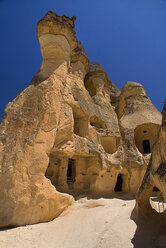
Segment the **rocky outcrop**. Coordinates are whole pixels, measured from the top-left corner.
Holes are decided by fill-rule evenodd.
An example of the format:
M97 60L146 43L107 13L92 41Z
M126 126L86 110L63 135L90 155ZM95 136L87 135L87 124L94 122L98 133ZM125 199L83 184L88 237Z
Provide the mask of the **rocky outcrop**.
M140 188L137 194L136 202L136 206L134 211L137 216L147 217L152 216L157 214L152 208L150 201L154 187L158 189L162 195L163 199L162 200L163 202L166 201L166 145L165 147L166 141L166 121L165 123L166 117L166 100L165 102L162 114L162 124L160 128L159 132L157 136L157 139L154 145L151 159L148 165L148 167L142 183ZM164 218L166 219L166 214Z
M48 12L45 17L40 20L37 26L37 37L39 41L43 60L40 70L34 77L28 87L18 94L14 100L7 105L0 128L0 226L15 226L42 222L51 220L57 216L74 201L72 195L84 193L104 196L125 195L134 196L140 184L146 170L152 148L161 123L161 115L153 105L147 96L143 87L139 83L128 82L120 92L111 81L102 67L97 63L92 63L89 68L89 60L82 46L75 36L74 25L75 17L70 18L65 16L60 17L52 12ZM157 174L162 175L163 163Z
M40 42L43 61L40 71L34 78L31 84L25 89L11 102L6 107L0 131L0 189L0 226L15 226L40 222L51 220L57 216L68 206L73 203L73 197L57 192L49 180L44 176L49 162L49 156L51 151L54 146L55 138L58 134L58 130L59 126L66 128L68 136L67 126L70 130L71 125L66 118L67 111L71 112L70 107L63 101L63 81L65 81L68 71L68 67L70 59L70 50L76 40L74 30L74 19L66 17L58 17L50 11L38 24L38 38ZM48 78L55 69L57 71L49 78Z

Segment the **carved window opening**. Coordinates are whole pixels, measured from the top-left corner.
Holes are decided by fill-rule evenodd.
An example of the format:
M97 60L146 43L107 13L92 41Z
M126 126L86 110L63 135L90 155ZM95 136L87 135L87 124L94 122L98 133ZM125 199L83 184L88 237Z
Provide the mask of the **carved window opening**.
M153 187L153 192L159 192L160 191L157 187Z
M151 153L150 145L150 141L148 140L143 140L143 144L142 142L143 146L143 153L146 154Z
M75 180L76 171L75 166L75 160L71 159L68 160L67 175L67 183L74 182Z
M103 147L106 153L112 154L116 152L118 148L120 141L121 140L117 137L113 136L102 136L101 139L101 144Z
M73 112L74 124L74 133L79 136L84 137L87 135L88 125L88 121L86 117L78 114L77 112Z
M90 119L90 125L96 127L98 129L106 129L107 127L104 121L103 121L96 116L91 116Z
M117 179L117 180L114 190L116 192L122 192L123 180L123 175L122 174L118 174Z

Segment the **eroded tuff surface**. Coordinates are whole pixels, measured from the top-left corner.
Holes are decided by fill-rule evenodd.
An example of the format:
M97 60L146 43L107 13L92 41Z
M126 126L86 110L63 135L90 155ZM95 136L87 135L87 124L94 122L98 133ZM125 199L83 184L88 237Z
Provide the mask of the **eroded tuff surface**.
M146 95L145 90L140 84L133 82L128 82L120 92L108 77L105 71L98 63L93 63L89 68L89 60L82 46L75 37L74 24L75 19L64 16L60 17L52 12L48 12L37 25L37 36L40 44L43 62L39 71L34 77L29 86L25 89L11 102L7 105L0 128L0 226L15 226L48 221L56 217L68 206L73 203L73 197L68 194L63 194L56 191L74 194L91 194L105 196L112 196L116 194L134 196L140 184L145 172L152 148L156 138L161 122L161 115L153 105Z
M159 131L156 142L155 142L151 159L149 163L142 183L137 195L135 211L135 214L137 214L137 216L148 217L156 216L156 215L161 218L160 219L165 221L165 229L166 227L166 211L162 214L157 214L151 207L149 199L152 193L154 187L155 187L162 193L162 197L163 197L162 201L166 201L166 100L165 102L162 114L162 124Z

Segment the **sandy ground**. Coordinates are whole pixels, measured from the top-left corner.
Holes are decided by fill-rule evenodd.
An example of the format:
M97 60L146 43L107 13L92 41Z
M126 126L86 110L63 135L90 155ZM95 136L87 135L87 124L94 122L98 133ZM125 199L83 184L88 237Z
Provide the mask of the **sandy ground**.
M106 199L101 198L96 200L92 199L88 200L86 198L82 198L70 207L59 217L48 223L44 223L15 228L6 230L0 231L0 248L123 248L137 247L140 248L154 247L152 246L142 245L142 243L136 242L133 246L133 240L137 227L134 221L130 219L130 215L135 203L134 200Z

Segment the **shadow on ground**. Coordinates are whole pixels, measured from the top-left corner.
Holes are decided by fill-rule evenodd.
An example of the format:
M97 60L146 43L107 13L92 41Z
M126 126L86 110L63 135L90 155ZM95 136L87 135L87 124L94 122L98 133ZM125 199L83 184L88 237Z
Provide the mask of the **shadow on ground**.
M85 196L88 200L91 199L99 199L103 198L108 199L117 199L115 198L122 200L133 200L135 199L135 195L126 194L122 193L118 193L113 195L113 194L108 195L100 194L93 194L85 193L79 194L71 192L73 191L69 192L70 191L66 192L63 192L59 190L57 191L61 193L66 193L72 195L74 197L75 201L79 200L80 198L84 198Z
M136 217L134 211L133 212L131 216L131 219L136 223L137 227L135 234L132 240L131 241L133 245L134 248L166 248L166 210L164 213L160 213L160 214L155 211L155 212L154 216L150 216L145 219Z

